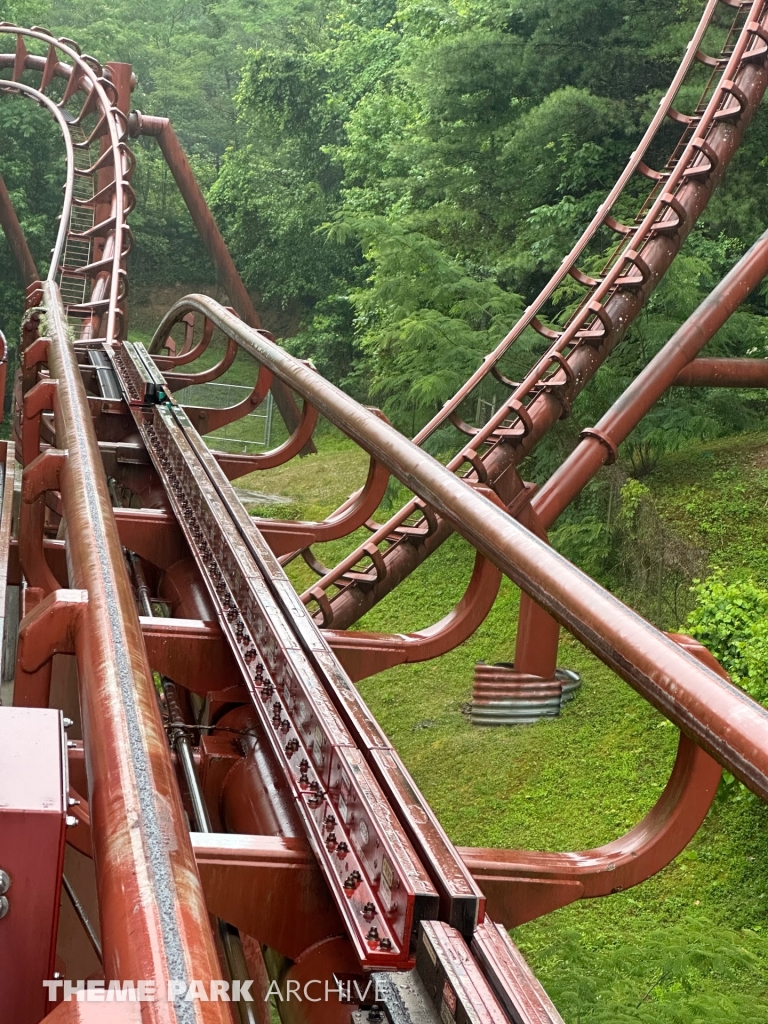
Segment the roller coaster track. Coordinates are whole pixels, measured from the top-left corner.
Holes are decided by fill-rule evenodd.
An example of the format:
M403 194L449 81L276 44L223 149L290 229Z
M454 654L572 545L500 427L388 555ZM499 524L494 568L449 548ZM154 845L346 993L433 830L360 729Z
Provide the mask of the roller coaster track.
M109 1020L143 1023L269 1021L269 985L277 986L283 1022L556 1022L561 1019L506 930L580 898L603 896L639 883L678 856L705 818L724 767L768 800L768 712L733 685L709 652L688 637L663 635L549 547L544 532L671 384L767 386L764 361L696 359L700 350L768 271L768 235L761 237L537 494L515 469L591 379L658 284L721 178L768 83L768 1L710 0L675 79L620 179L552 280L472 377L412 442L286 352L263 331L167 121L130 110L131 68L104 65L43 30L0 25L11 51L0 55L0 93L29 97L49 111L63 133L66 173L62 216L46 277L39 275L4 187L0 188L0 221L28 285L11 443L3 442L0 571L6 594L5 647L16 638L12 707L0 709L0 816L0 954L15 970L0 975L0 996L17 1024L108 1019L101 1007L62 998L78 971L109 986L151 983L157 993L109 1007ZM561 624L681 730L677 756L667 787L646 817L626 835L598 849L563 854L454 847L353 683L397 663L434 658L460 644L486 618L504 574L523 590L514 684L550 687ZM156 136L227 285L235 310L198 294L184 298L162 319L149 349L128 340L128 215L134 204L129 137ZM305 452L320 414L346 434L371 458L366 484L323 523L254 519L244 511L230 480ZM455 531L476 550L475 570L464 598L445 620L417 633L392 635L345 631ZM210 448L202 437L256 409L271 388L281 399L291 435L275 450L242 457ZM226 410L181 404L174 394L224 375L236 358L254 364L254 391ZM464 402L490 373L509 390L508 397L487 423L470 427L460 415ZM547 349L521 383L506 379L501 360L528 329L542 335ZM372 537L330 572L318 564L311 545L348 536L367 523ZM427 455L422 443L449 421L470 437L447 467ZM584 297L560 328L545 324L554 294L569 275L584 288ZM381 527L372 521L391 475L413 492L413 500ZM322 579L298 598L282 567L300 552ZM702 97L689 115L673 107L697 66L706 68ZM596 279L579 269L588 255L605 250L606 231L619 238ZM255 1002L216 1000L209 985L254 987ZM670 124L680 128L659 171L647 164ZM716 28L725 40L717 57L700 49ZM58 919L62 885L77 917ZM220 362L201 371L194 363L215 350ZM639 180L651 180L650 194L637 198Z
M665 273L723 175L765 90L766 13L762 3L728 3L733 17L718 57L706 56L700 48L722 5L715 0L708 3L681 65L644 136L613 189L558 270L508 334L443 409L419 432L414 441L420 446L438 429L451 422L471 438L449 463L449 468L473 481L493 487L508 507L514 502L517 516L528 511L528 501L520 501L524 485L514 469L558 420L568 415L574 400L621 339ZM303 595L304 602L319 601L322 624L343 630L356 621L429 556L452 532L445 522L423 518L417 502L410 502L334 569L323 572L320 581ZM508 388L509 395L483 427L469 427L459 416L460 407L489 373ZM548 341L547 349L521 382L511 382L501 371L499 362L526 330L532 329ZM585 288L583 297L561 330L546 326L542 319L550 301L569 276ZM579 262L607 230L620 238L597 279L579 269ZM702 64L710 71L699 101L690 115L680 113L673 105L695 67ZM668 124L681 126L661 170L653 169L644 161ZM635 202L636 215L622 224L614 215L619 207ZM632 198L637 180L651 180L651 191L639 201Z

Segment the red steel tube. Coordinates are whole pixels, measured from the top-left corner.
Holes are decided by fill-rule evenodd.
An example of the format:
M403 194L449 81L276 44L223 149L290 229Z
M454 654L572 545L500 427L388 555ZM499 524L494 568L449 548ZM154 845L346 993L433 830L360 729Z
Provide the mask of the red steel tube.
M67 453L61 481L71 587L87 590L88 601L75 637L82 718L89 782L89 800L106 980L155 980L162 995L141 1007L144 1024L232 1024L226 1003L166 1001L166 981L221 978L205 902L183 813L105 478L75 353L68 341L66 320L57 285L50 281L45 284L45 302L49 323L49 368L58 383L54 406L57 445Z
M3 179L0 174L0 224L20 272L25 287L40 279L36 266Z
M764 388L768 388L768 359L754 358L713 358L697 358L680 372L674 382L674 386L701 387Z
M613 459L618 447L670 386L688 383L699 374L698 384L708 387L718 371L733 386L762 386L758 383L737 385L735 374L761 376L768 386L767 360L694 359L701 350L768 273L768 235L767 231L723 279L625 391L592 431L583 436L576 448L530 502L542 529L547 530L602 466ZM521 594L515 649L515 666L517 670L548 677L556 671L559 625L525 594Z
M179 140L168 118L149 116L136 111L131 114L128 125L131 134L155 137L214 266L224 286L230 301L242 319L250 326L261 330L261 321L248 292L243 283L214 218L202 193ZM289 432L293 432L299 424L300 415L292 396L280 381L274 381L271 390ZM302 454L312 453L316 450L310 438L302 450Z
M189 295L169 310L154 338L164 338L173 324L190 310L206 316L356 442L415 493L424 499L451 527L511 578L514 582L700 746L759 795L768 801L768 711L705 666L566 560L500 508L372 413L206 296Z
M116 107L127 116L129 110L133 76L131 64L113 62L105 65L110 73L110 79L116 91ZM103 300L109 293L114 267L108 267L98 273L92 283L89 301ZM111 230L103 237L94 237L94 259L112 259L115 253L115 233ZM118 194L116 189L111 198L94 207L94 223L101 223L117 217ZM99 335L104 314L94 307L91 317L83 322L78 340L87 340ZM103 192L115 179L115 167L108 163L97 173L96 192ZM124 339L127 326L127 298L123 297L120 307L122 314L118 336ZM115 159L122 161L122 178L129 182L132 165L122 156L115 154ZM108 136L102 136L99 156L106 154L112 144Z
M177 136L168 118L151 116L135 110L129 120L129 130L133 136L143 135L156 138L190 214L224 286L230 301L238 313L249 326L261 329L260 318L239 275L213 216L205 200Z
M737 122L713 126L707 138L718 163L705 179L690 178L680 187L675 196L685 213L685 218L675 235L654 235L642 249L642 257L651 272L643 286L635 290L620 289L605 300L604 310L613 325L598 345L581 345L567 357L574 381L565 396L570 403L575 399L615 347L673 261L692 227L703 211L738 147L768 84L768 66L747 62L736 75L736 81L747 102ZM395 544L383 554L387 573L370 586L345 588L331 598L334 628L347 628L358 620L441 545L452 532L450 525L440 521L437 529L419 544ZM562 415L564 406L558 395L544 391L527 409L531 422L531 430L515 444L497 443L483 459L490 486L497 485L503 476L522 461ZM762 4L753 4L754 17L764 17ZM318 584L323 585L340 570L338 566ZM345 561L353 563L362 556L358 550Z
M543 528L548 529L598 470L612 455L611 447L617 448L670 386L680 383L698 362L695 357L768 273L768 230L759 239L714 289L630 385L594 428L596 433L584 436L571 454L533 498L532 505ZM704 365L756 363L765 381L768 362L760 360L700 360Z

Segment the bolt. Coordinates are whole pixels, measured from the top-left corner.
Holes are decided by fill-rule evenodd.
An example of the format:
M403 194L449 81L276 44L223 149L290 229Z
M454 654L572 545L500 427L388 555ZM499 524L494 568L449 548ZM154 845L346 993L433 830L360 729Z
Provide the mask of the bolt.
M8 914L9 910L9 902L6 896L0 896L0 919L4 918Z
M65 819L67 827L73 827L77 826L79 822L77 817L68 814Z
M63 726L65 730L71 727L75 723L71 718L65 717L63 720Z
M370 1009L367 1015L367 1021L371 1024L382 1024L384 1017L378 1004L373 1004Z
M71 740L67 740L67 745L68 749L75 748L77 745L76 741Z
M4 870L0 869L0 895L5 894L8 890L10 886L11 882L10 876Z
M81 801L75 798L69 796L68 801L68 806L72 807L73 806L79 806L81 802Z

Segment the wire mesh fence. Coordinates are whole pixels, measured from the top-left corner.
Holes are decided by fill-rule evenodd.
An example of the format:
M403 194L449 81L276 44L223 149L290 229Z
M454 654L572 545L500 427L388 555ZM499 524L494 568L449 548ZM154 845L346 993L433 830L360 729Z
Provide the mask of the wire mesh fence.
M243 453L257 449L267 449L271 448L274 423L274 406L271 390L265 399L254 411L226 426L205 436L208 446ZM253 389L242 385L211 382L184 388L175 393L176 400L182 405L220 409L238 405Z

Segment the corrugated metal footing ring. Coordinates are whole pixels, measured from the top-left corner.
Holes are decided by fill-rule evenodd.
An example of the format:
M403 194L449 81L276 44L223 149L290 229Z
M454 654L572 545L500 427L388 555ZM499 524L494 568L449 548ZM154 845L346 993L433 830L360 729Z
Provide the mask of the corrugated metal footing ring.
M581 679L578 673L567 669L557 669L553 678L547 679L515 671L512 664L504 663L493 665L477 663L475 667L473 697L470 716L474 725L510 725L535 723L543 718L558 716L563 705L574 697L576 691L581 685Z

